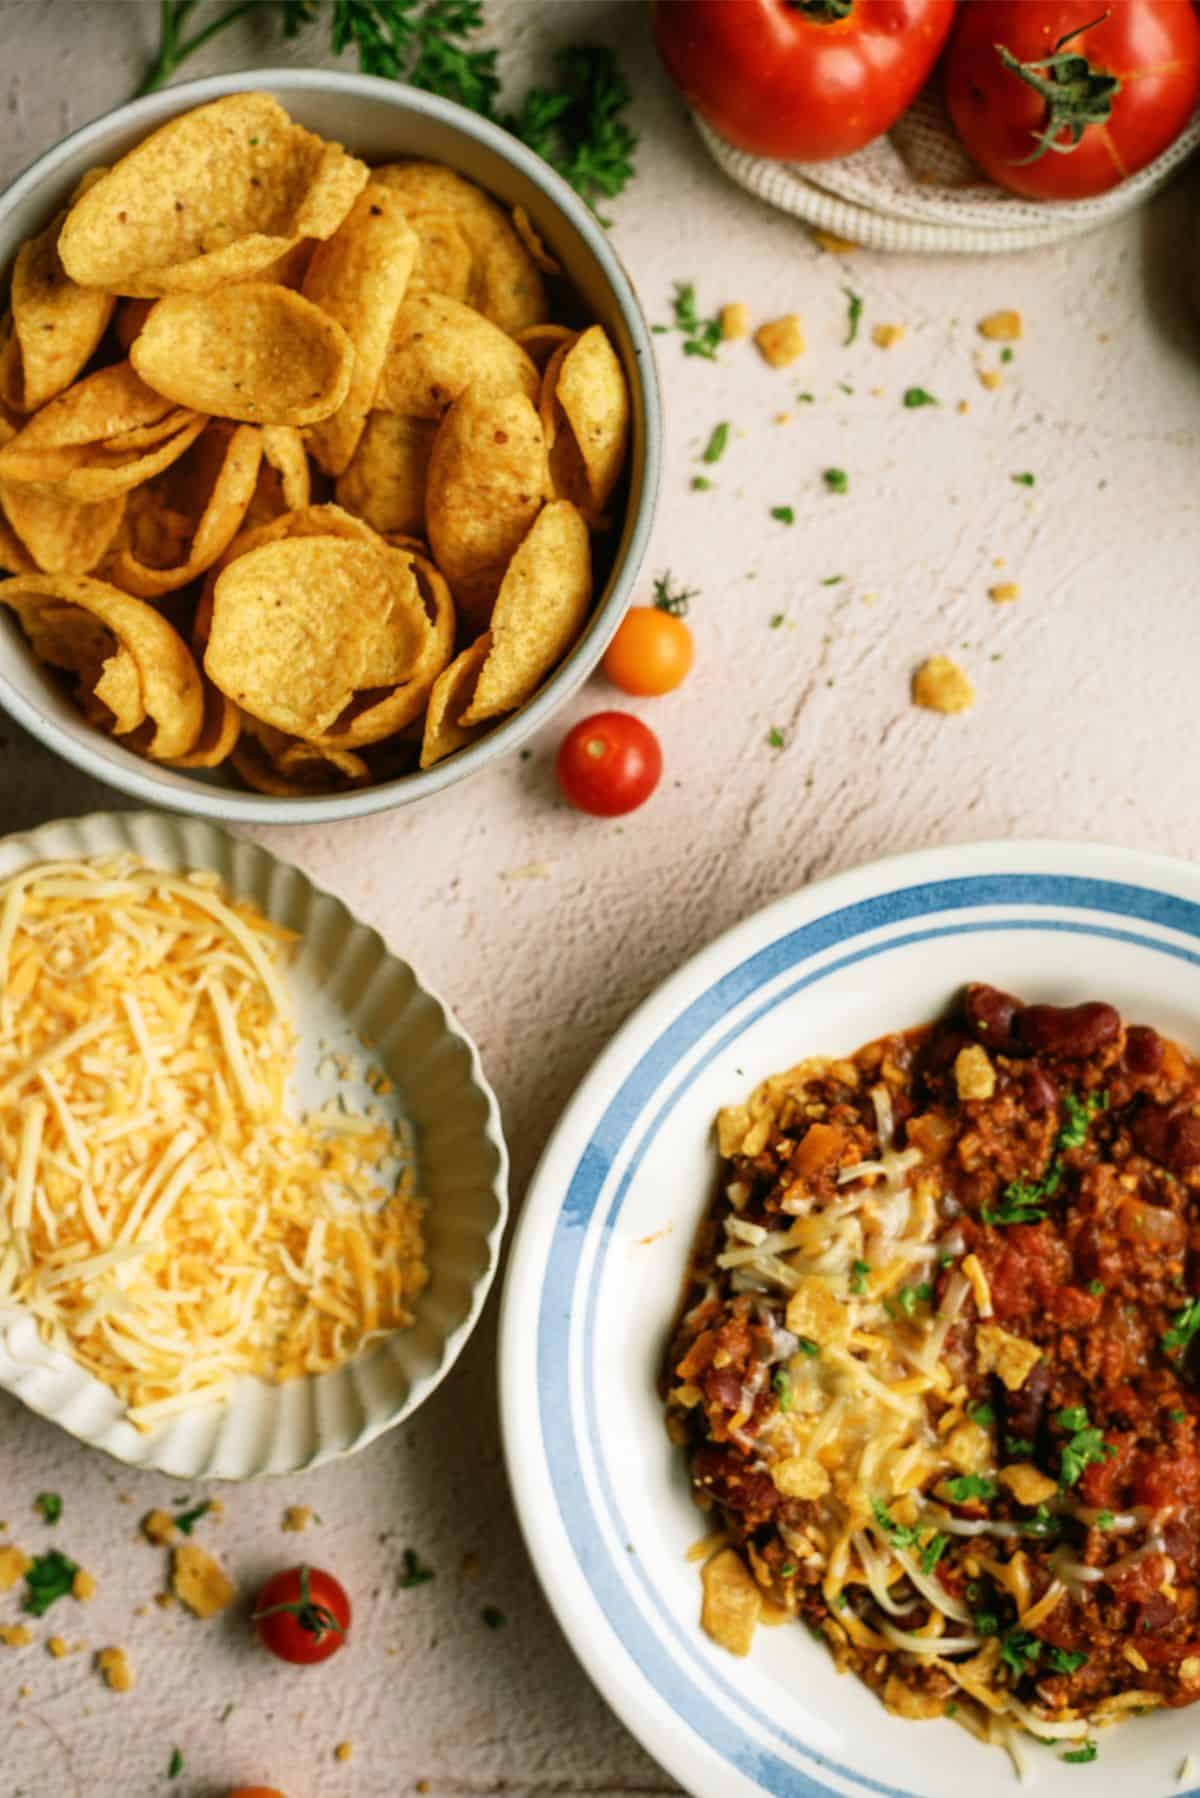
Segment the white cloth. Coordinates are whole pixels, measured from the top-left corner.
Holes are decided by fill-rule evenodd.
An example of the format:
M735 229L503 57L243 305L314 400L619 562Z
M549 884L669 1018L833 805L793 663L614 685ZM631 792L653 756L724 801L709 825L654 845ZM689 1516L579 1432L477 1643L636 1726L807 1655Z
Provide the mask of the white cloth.
M892 132L845 159L823 163L788 163L755 157L733 148L697 115L693 115L703 141L719 166L739 185L776 208L868 248L913 253L996 253L1042 246L1091 230L1133 208L1159 189L1200 144L1200 113L1161 157L1108 194L1077 202L1036 202L1014 195L987 181L969 160L955 136L940 95L930 88L912 106Z

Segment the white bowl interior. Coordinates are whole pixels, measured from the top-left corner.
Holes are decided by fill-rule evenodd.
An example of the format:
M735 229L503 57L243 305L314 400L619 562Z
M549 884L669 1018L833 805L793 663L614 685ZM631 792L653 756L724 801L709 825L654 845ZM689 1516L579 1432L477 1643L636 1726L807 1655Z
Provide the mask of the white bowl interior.
M634 405L626 516L608 576L583 637L531 703L486 738L439 766L358 792L315 799L274 799L246 792L220 772L185 772L157 766L87 726L51 675L35 661L14 618L0 612L0 700L34 735L96 777L149 802L220 818L265 822L302 822L360 815L405 803L451 784L522 741L569 696L599 659L625 608L648 537L657 489L660 429L657 387L648 332L630 285L588 210L550 169L507 134L446 102L380 79L312 71L266 70L181 84L126 107L81 129L33 165L0 199L0 291L20 243L42 228L89 168L111 163L169 118L226 93L252 88L271 92L297 122L377 164L409 156L448 163L509 206L522 205L592 316L608 330L623 362Z
M390 953L376 932L357 921L340 901L314 887L298 869L203 822L148 814L115 814L56 824L0 844L0 879L31 861L134 850L159 867L214 869L234 894L257 904L271 919L303 934L288 974L301 1037L294 1097L309 1108L342 1093L360 1109L371 1103L410 1123L415 1134L418 1190L430 1202L425 1225L430 1282L417 1299L413 1328L387 1336L343 1369L276 1387L251 1378L240 1381L226 1405L202 1407L143 1434L126 1421L116 1396L67 1357L44 1347L27 1315L0 1325L0 1382L45 1416L123 1461L195 1479L291 1472L357 1449L408 1415L434 1390L463 1347L491 1286L506 1214L507 1159L496 1104L470 1040L404 961ZM376 1045L371 1056L395 1082L395 1094L380 1098L362 1080L339 1081L331 1057L367 1067L361 1037Z
M1163 864L1098 849L1054 855L1017 847L908 858L941 874L1055 866L1058 900L1026 899L1000 875L996 902L928 903L890 921L886 897L847 929L794 931L837 906L806 893L741 927L677 976L621 1033L567 1114L528 1199L505 1300L503 1355L506 1444L523 1523L544 1582L588 1669L644 1742L698 1798L842 1791L956 1798L965 1785L982 1796L1012 1792L1015 1774L1005 1756L949 1722L915 1724L892 1717L856 1679L838 1677L826 1650L798 1626L759 1631L749 1660L728 1657L699 1631L699 1570L684 1555L708 1527L689 1497L683 1457L666 1439L656 1384L665 1340L677 1310L693 1235L713 1191L718 1166L711 1125L719 1106L739 1100L762 1078L814 1053L849 1052L882 1032L932 1019L970 978L1050 1002L1098 997L1200 1049L1200 876L1179 865L1165 878L1194 903L1170 919L1157 900L1109 891L1117 913L1072 903L1057 874L1111 868L1111 878L1164 886ZM1193 1716L1166 1711L1100 1735L1100 1761L1086 1776L1139 1798L1169 1791L1197 1730ZM1032 1741L1023 1746L1040 1791L1076 1792L1082 1771ZM854 895L886 894L895 877L889 865L831 885ZM521 1319L540 1306L538 1342L524 1340Z

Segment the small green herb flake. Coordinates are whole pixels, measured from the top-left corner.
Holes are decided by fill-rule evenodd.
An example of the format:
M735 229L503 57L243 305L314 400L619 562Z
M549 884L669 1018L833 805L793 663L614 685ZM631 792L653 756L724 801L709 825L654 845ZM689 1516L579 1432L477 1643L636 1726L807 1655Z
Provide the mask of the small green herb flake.
M184 1768L184 1758L180 1748L174 1747L168 1765L167 1778L173 1780L181 1774Z
M790 506L782 505L771 508L770 515L776 521L789 526L794 524L795 516L794 509Z
M26 1589L23 1607L26 1612L36 1617L42 1617L56 1601L70 1593L79 1567L59 1550L53 1550L34 1559L25 1575Z
M835 574L822 579L821 584L824 587L830 587L844 582L847 577L843 574Z
M842 289L847 302L847 333L844 339L844 347L851 345L857 337L863 310L863 301L860 295L847 287Z
M1115 1520L1113 1511L1104 1508L1096 1515L1095 1526L1098 1530L1106 1531L1112 1528Z
M985 1503L995 1498L997 1490L996 1484L993 1480L977 1474L966 1474L949 1479L946 1483L946 1489L954 1503L964 1503L978 1500Z
M43 1492L38 1494L34 1501L34 1509L39 1512L45 1522L50 1525L54 1525L60 1520L63 1509L63 1500L57 1492Z
M694 475L691 481L691 490L698 492L706 492L711 490L713 486L712 481L707 477L700 475Z
M487 1628L491 1630L498 1630L506 1626L507 1620L505 1613L495 1606L489 1605L482 1608L480 1613L481 1619Z
M1195 1298L1174 1316L1171 1328L1164 1333L1161 1339L1162 1348L1169 1353L1186 1349L1200 1327L1200 1298Z
M699 589L689 589L681 585L675 587L673 574L667 572L655 579L653 584L654 606L673 616L686 617L691 599L698 597Z
M1099 1463L1113 1456L1116 1451L1112 1446L1105 1443L1100 1428L1088 1424L1086 1410L1082 1407L1073 1407L1058 1414L1058 1421L1063 1428L1072 1431L1069 1440L1062 1446L1060 1461L1060 1484L1066 1489L1077 1484L1087 1466Z
M730 429L728 422L720 422L713 428L701 459L707 464L715 464L720 460L726 448Z
M1005 346L1000 353L1000 360L1002 364L1010 364L1014 358L1014 352L1011 346Z
M772 726L768 731L766 739L768 746L774 749L782 749L785 745L785 738L783 733L777 726Z
M844 494L848 492L849 484L848 476L845 470L834 467L823 470L822 478L827 489L833 493Z
M810 404L815 403L815 395L809 391L803 391L796 394L796 403L801 404Z
M1063 1762L1075 1764L1087 1764L1095 1760L1098 1754L1098 1748L1094 1741L1089 1740L1077 1749L1066 1752L1060 1757Z
M397 1581L397 1590L408 1590L430 1582L435 1578L434 1570L422 1565L417 1552L410 1548L406 1548L403 1555L404 1569Z
M1032 488L1035 484L1035 477L1033 473L1029 472L1019 472L1011 475L1010 479L1016 484Z
M791 1378L786 1370L780 1369L773 1375L772 1386L778 1398L780 1412L786 1413L792 1409L793 1401L793 1395Z
M903 395L903 406L908 409L916 409L932 406L937 406L940 402L933 395L923 388L918 386L914 386L906 389Z
M1038 1659L1041 1651L1042 1645L1038 1638L1028 1631L1017 1628L1008 1631L1001 1643L1000 1658L1002 1663L1007 1666L1017 1679L1021 1678Z
M1104 1283L1098 1279L1093 1279L1088 1284L1087 1290L1090 1295L1097 1297L1103 1295L1105 1291Z
M681 347L685 355L696 356L712 361L716 360L717 349L721 341L721 326L718 318L702 319L698 313L694 283L689 282L675 283L672 305L675 329L683 334L684 341Z
M850 1291L853 1296L860 1297L865 1295L867 1282L871 1271L869 1263L861 1259L857 1259L851 1263L850 1276Z
M186 1535L190 1536L197 1522L209 1512L212 1506L212 1500L204 1500L188 1510L181 1512L174 1520L177 1527Z
M877 1526L887 1539L896 1547L902 1549L917 1547L919 1543L919 1533L915 1528L898 1523L890 1514L885 1504L880 1499L872 1499L873 1514Z
M920 1562L922 1570L927 1576L932 1573L949 1542L949 1537L941 1533L936 1533L925 1543L921 1551Z
M1176 1424L1183 1424L1186 1420L1187 1414L1185 1410L1181 1409L1173 1409L1168 1413L1169 1421Z
M773 614L768 627L774 630L781 628L786 620L786 615L782 613Z
M968 1416L981 1428L986 1429L991 1428L995 1421L995 1412L992 1406L984 1401L967 1405Z
M1070 1651L1055 1647L1046 1648L1045 1660L1047 1667L1052 1671L1071 1675L1087 1662L1088 1656L1084 1651Z
M820 1345L815 1341L806 1337L799 1337L798 1342L799 1352L808 1358L817 1358L820 1354Z

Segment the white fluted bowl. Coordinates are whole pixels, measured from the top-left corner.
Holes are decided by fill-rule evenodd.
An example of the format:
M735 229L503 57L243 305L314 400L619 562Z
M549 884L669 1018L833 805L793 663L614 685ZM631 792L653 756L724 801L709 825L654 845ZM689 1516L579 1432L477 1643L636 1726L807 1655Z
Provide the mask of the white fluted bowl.
M415 1302L413 1327L391 1333L359 1357L333 1372L274 1385L247 1376L223 1404L199 1406L146 1433L133 1428L115 1394L66 1355L43 1344L28 1313L0 1312L0 1385L80 1440L130 1464L195 1481L289 1474L356 1451L413 1413L450 1371L480 1315L495 1272L507 1211L507 1157L498 1108L471 1040L410 967L336 898L314 886L299 869L203 820L152 813L97 814L0 840L0 880L35 861L133 853L168 870L206 869L218 873L228 891L302 937L288 971L300 1040L295 1095L306 1108L330 1096L331 1086L317 1070L329 1051L361 1059L360 1036L375 1044L372 1058L393 1080L396 1092L384 1099L364 1088L359 1096L410 1120L416 1139L418 1191L427 1199L426 1240L430 1282Z

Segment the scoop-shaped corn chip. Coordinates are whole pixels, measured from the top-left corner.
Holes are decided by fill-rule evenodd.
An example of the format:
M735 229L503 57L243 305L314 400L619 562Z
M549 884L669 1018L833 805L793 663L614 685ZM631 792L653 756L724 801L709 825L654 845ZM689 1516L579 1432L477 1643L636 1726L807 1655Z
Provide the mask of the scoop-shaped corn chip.
M529 357L512 339L474 309L438 294L428 293L408 296L399 309L373 403L379 410L436 421L473 381L486 382L499 389L510 387L536 401L539 389L537 370Z
M65 449L130 437L135 432L162 426L168 432L177 426L167 422L177 416L179 410L170 399L148 387L127 361L99 371L74 384L26 423L5 451L28 452ZM138 447L138 443L124 443L122 447Z
M200 770L216 768L228 761L237 747L241 733L242 719L238 708L208 678L201 669L204 692L204 717L201 731L191 752L174 759L173 765L187 769Z
M256 485L262 454L262 435L257 429L214 420L179 461L163 474L134 492L129 503L129 540L113 557L109 572L116 585L142 598L157 598L185 586L205 572L229 545L241 526ZM186 553L180 558L177 544L161 550L155 540L154 525L164 516L184 519Z
M132 344L140 333L155 303L153 299L124 299L118 305L114 325L117 340L126 356Z
M471 257L471 274L466 292L452 296L462 298L511 335L547 317L545 289L537 267L504 210L477 186L444 165L424 162L396 163L373 171L371 180L392 187L401 197L410 218L418 222L428 217L451 224L467 243ZM421 268L421 287L432 285Z
M111 630L91 614L72 606L47 603L39 599L17 608L34 653L44 663L74 675L78 683L77 698L88 720L113 735L127 735L139 729L145 720L140 677L129 651L120 645Z
M447 578L457 604L475 630L484 628L508 563L527 532L549 491L549 473L542 430L535 408L523 393L473 385L451 406L441 424L431 453L426 495L427 530L435 561Z
M548 322L529 327L518 334L515 340L526 353L540 371L544 371L552 356L558 351L574 341L578 333L568 326Z
M231 95L181 115L154 131L98 180L70 207L58 248L67 273L79 284L135 296L206 291L229 281L249 279L303 237L327 237L337 228L368 178L365 166L295 124L269 95L251 92Z
M100 343L116 303L110 295L78 286L64 271L58 253L58 237L65 214L60 214L45 230L22 245L14 264L11 287L12 316L19 367L9 381L9 403L24 411L34 412L74 382Z
M262 283L250 283L205 294L180 295L158 302L130 350L130 363L149 386L181 406L245 422L298 426L328 418L342 405L349 388L355 352L343 328L317 306L289 289Z
M0 508L0 575L38 572L37 565L7 522Z
M472 742L483 733L484 726L467 726L459 722L472 701L477 679L491 649L491 633L485 632L441 673L433 685L426 715L419 767L427 768Z
M761 1615L763 1594L741 1556L733 1548L725 1548L711 1558L702 1568L703 1600L701 1618L702 1627L712 1640L732 1654L743 1656L749 1654L755 1629Z
M311 499L311 473L301 434L292 427L271 426L262 429L262 457L256 486L243 522L247 529L269 521L288 511L309 506Z
M346 397L336 413L308 433L308 444L315 461L330 475L340 475L348 466L362 433L384 363L399 307L404 297L418 248L417 236L407 221L400 198L387 188L367 185L338 230L316 250L304 280L302 294L342 327L353 346L353 369Z
M527 211L523 206L517 205L512 210L513 224L518 236L538 269L543 273L557 276L562 274L561 266L544 244Z
M0 482L0 510L28 552L34 566L46 573L86 574L98 567L112 545L121 526L126 503L123 495L89 504L77 502L56 491Z
M547 503L513 557L500 588L490 622L491 649L480 674L470 706L460 718L464 725L480 724L523 706L575 641L586 619L592 596L590 545L587 526L580 512L566 500Z
M372 411L350 465L337 483L336 494L339 504L381 533L418 534L425 532L425 495L430 457L437 426L432 420L400 416L390 412Z
M630 405L628 389L622 367L603 329L598 324L583 332L575 342L551 359L544 376L541 416L547 442L554 492L578 506L594 529L599 527L624 464L629 437Z
M74 606L88 613L108 629L136 664L145 711L155 728L146 747L152 757L169 761L187 753L194 745L203 725L204 707L202 681L187 645L167 620L151 606L103 582L79 575L20 576L0 584L0 602L17 611L22 620L45 609L46 604Z
M418 661L428 626L409 596L409 559L385 546L331 537L285 538L263 544L229 561L214 583L211 628L204 662L209 676L243 711L294 736L316 737L329 728L360 688L405 678Z
M114 735L127 735L139 729L145 720L141 681L134 658L126 648L120 647L104 662L99 676L92 688L92 697L102 705L112 718L111 730Z
M251 730L244 734L233 756L234 767L253 790L275 797L308 797L348 790L367 784L371 771L361 757L345 751L324 751L312 745L254 724Z
M430 212L410 219L418 236L419 248L409 287L410 293L433 292L466 304L472 289L474 258L466 238L450 216Z
M456 634L456 619L450 591L442 575L425 556L413 552L412 568L429 627L422 653L407 680L382 696L368 692L358 693L345 713L318 739L321 747L347 749L379 743L412 725L426 709L434 684L453 657Z

